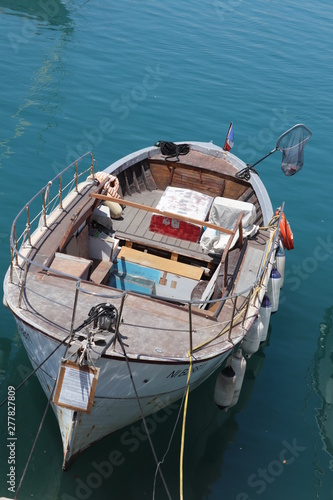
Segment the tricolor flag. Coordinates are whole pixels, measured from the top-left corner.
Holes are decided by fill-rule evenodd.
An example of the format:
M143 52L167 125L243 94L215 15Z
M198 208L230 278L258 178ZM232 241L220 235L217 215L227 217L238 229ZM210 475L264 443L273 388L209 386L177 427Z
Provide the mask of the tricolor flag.
M233 125L231 121L229 128L226 138L225 143L223 149L226 151L230 151L232 148L234 144L234 138Z

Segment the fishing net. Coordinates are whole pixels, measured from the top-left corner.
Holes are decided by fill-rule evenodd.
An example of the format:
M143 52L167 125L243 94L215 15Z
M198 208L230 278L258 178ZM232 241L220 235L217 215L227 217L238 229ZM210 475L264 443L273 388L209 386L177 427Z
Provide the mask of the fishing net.
M296 125L280 136L276 144L276 148L282 152L282 162L281 167L286 176L291 176L298 172L303 167L304 157L304 150L306 143L313 133L303 124Z

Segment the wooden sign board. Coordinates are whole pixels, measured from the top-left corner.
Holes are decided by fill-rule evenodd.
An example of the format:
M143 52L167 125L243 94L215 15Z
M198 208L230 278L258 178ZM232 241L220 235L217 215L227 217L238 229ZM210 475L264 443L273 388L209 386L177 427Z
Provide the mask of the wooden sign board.
M58 375L53 401L56 405L73 410L89 413L92 409L96 387L100 369L90 366L85 365L79 366L73 361L66 360L61 363Z

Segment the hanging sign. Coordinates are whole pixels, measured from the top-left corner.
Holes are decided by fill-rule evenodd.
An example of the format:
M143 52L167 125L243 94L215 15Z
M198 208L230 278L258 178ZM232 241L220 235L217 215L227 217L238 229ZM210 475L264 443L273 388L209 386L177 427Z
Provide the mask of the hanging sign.
M59 406L74 410L89 413L92 409L97 382L100 368L85 365L79 366L73 361L64 360L60 366L53 401L57 406Z

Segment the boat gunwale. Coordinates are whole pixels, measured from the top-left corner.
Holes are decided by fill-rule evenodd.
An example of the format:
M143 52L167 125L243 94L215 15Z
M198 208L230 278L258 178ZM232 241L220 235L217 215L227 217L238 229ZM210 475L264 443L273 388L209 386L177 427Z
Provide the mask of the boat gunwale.
M204 301L204 303L216 303L234 299L240 296L244 296L246 292L250 292L259 282L264 273L269 266L272 254L276 247L276 239L278 235L277 230L274 239L272 243L270 251L265 261L265 265L261 269L260 273L252 285L238 293L217 299L212 299L208 301ZM125 291L117 295L118 298L124 298L128 295L132 295L141 300L159 301L169 307L178 307L184 309L179 304L179 300L167 298L167 302L164 297L142 295L133 292ZM76 289L80 288L81 283L85 283L98 289L104 288L108 290L111 288L101 285L96 285L88 281L60 272L51 272L61 278L70 279L75 282ZM154 357L147 355L141 357L142 362L146 361L158 363L181 363L187 360L186 358L174 358L167 360L167 357L163 356L159 357L154 355ZM19 315L17 309L15 310L9 306L13 313L22 321L32 327L36 330L57 342L61 342L60 338L41 330L40 326L36 326ZM115 298L115 295L105 294L101 294L82 289L81 292L103 298ZM199 310L191 308L191 314L205 316L207 320L212 318L207 315L204 310ZM124 359L119 355L111 355L106 351L102 357L113 359ZM205 359L212 359L221 355L221 350L205 356ZM196 300L189 301L182 301L190 306L201 302ZM131 361L141 361L130 353L128 355ZM40 267L46 267L26 259L33 265ZM226 338L225 341L233 345L232 339ZM197 362L203 361L201 357ZM220 337L224 336L221 332ZM244 320L246 315L245 313Z
M189 359L184 357L183 358L179 357L179 358L163 356L160 357L156 356L140 355L140 357L136 357L128 351L126 354L132 363L158 365L168 365L172 366L188 364ZM11 309L12 313L17 320L26 325L37 333L50 339L57 343L61 344L61 339L57 338L53 335L50 334L18 315L15 311ZM204 357L205 358L197 358L194 353L192 356L192 363L196 364L212 360L220 356L232 346L232 349L236 344L225 338L225 342L231 345L225 349ZM111 354L106 352L101 355L101 359L121 361L125 361L125 356L120 352ZM68 343L64 343L65 346Z
M28 264L40 268L42 272L55 274L60 277L72 279L76 281L76 293L81 292L105 298L111 299L116 297L124 300L127 294L131 294L137 296L142 299L159 300L168 306L172 306L181 304L187 306L192 311L188 314L199 314L207 319L214 319L204 310L197 311L197 306L201 304L208 304L221 303L249 294L256 286L260 281L269 264L272 253L276 248L278 232L277 230L269 252L266 257L264 266L262 266L258 275L254 281L245 289L231 295L221 297L216 299L202 300L195 299L193 300L186 300L172 299L168 297L135 293L127 291L121 292L117 291L117 295L113 294L102 294L85 290L81 285L85 280L63 272L51 269L48 265L44 265L31 260L29 256L21 254L21 248L15 252L25 263L27 273ZM61 175L75 165L81 159L90 154L90 151L67 167L55 177L52 182L61 177ZM12 227L11 238L11 245L13 245L13 231L14 225L18 218L26 208L27 204L19 213L14 220ZM49 184L40 190L32 199L29 203L31 203ZM138 156L131 156L133 160L133 165L139 162ZM281 209L279 221L277 227L279 227L280 220L282 216L284 204ZM99 291L103 286L94 284ZM24 288L26 283L18 285ZM50 215L54 213L56 209L51 211ZM20 267L23 272L24 264ZM151 151L152 147L144 151ZM109 290L111 287L104 287ZM52 334L50 337L55 338ZM87 281L90 285L92 283Z
M12 224L10 236L10 246L12 251L24 261L41 268L41 270L58 274L63 277L77 280L79 279L75 276L51 269L49 266L37 263L21 253L21 247L15 251L14 238L13 239L14 227L16 222L26 209L48 186L53 184L57 180L66 172L85 158L90 155L93 163L94 161L92 151L88 151L69 165L50 181L33 196L18 213ZM111 166L116 166L119 162L119 167L115 167L111 172L116 175L144 159L149 158L152 151L157 154L161 149L155 146L151 146L125 156L108 167L103 171L108 172ZM241 162L240 160L229 152L228 153L212 143L188 142L192 148L194 145L194 150L201 152L207 153L214 157L226 159L226 155L231 156ZM189 300L182 300L181 303L194 304L208 304L218 302L223 298L207 301ZM249 292L252 286L242 291L237 294L238 295ZM261 276L261 273L253 283L253 287ZM60 207L56 207L49 215L53 214ZM172 302L173 300L166 297L164 300ZM32 233L33 234L37 233L38 228ZM283 209L281 209L280 218L282 215ZM233 298L236 296L230 296L227 298ZM162 295L158 298L163 300ZM180 141L175 144L181 144ZM178 299L174 302L180 302ZM12 256L12 261L15 259Z

